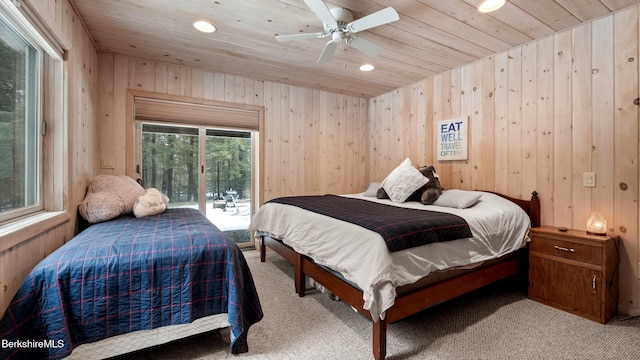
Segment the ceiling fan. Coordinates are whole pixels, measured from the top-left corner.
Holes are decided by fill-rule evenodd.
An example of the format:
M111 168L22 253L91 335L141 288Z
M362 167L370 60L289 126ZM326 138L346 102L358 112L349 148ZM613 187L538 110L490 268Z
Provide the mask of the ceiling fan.
M391 6L359 19L353 21L353 14L348 10L344 8L334 8L330 10L322 0L305 0L306 4L323 23L325 32L311 33L306 33L276 36L276 40L281 42L286 41L331 37L331 39L326 44L317 62L322 63L330 61L339 43L344 42L360 51L368 56L373 57L377 56L384 48L366 39L352 35L358 32L399 20L399 15Z

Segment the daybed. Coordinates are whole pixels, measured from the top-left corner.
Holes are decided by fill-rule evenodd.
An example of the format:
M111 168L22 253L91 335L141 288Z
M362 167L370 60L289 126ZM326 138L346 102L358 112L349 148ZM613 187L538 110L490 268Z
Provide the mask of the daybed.
M186 324L209 315L227 313L230 327L230 345L232 353L248 352L247 333L251 325L261 320L263 314L251 274L241 250L196 209L176 208L167 210L160 214L137 218L130 214L92 225L52 253L33 269L13 299L0 323L0 338L9 345L0 348L0 358L60 359L69 355L76 346L123 334L170 325Z
M529 227L539 226L540 208L537 194L533 192L531 200L521 200L489 192L461 192L467 195L478 196L477 202L464 209L421 204L416 202L399 204L358 194L341 196L328 195L279 198L271 200L264 204L253 218L250 227L260 239L261 262L265 260L267 246L294 265L295 289L299 296L304 296L307 275L342 300L373 321L373 355L378 360L386 357L386 326L429 307L499 280L526 273L526 241ZM397 207L409 208L409 218L419 219L418 224L430 216L446 213L462 217L469 225L473 237L441 241L442 234L430 235L413 226L407 233L420 233L430 239L421 244L419 239L408 249L391 249L386 233L397 231L404 222L410 222L395 213ZM391 227L380 226L385 222L390 222ZM412 242L416 239L404 239L400 242Z

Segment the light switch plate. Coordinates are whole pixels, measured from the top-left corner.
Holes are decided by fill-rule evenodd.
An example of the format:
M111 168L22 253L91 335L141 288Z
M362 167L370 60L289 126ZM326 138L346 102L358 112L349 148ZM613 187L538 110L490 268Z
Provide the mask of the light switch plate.
M114 162L114 158L108 157L110 158L102 158L101 161L101 168L106 169L114 169L115 167Z
M595 179L595 173L593 172L586 172L584 173L583 174L583 186L586 187L594 187L596 186Z

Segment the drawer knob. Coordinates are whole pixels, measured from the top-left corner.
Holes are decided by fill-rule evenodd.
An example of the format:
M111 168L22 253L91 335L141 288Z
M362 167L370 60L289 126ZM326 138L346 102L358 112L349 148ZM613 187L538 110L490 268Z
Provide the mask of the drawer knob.
M555 245L554 246L555 249L567 252L572 252L572 253L576 251L572 248L568 248Z

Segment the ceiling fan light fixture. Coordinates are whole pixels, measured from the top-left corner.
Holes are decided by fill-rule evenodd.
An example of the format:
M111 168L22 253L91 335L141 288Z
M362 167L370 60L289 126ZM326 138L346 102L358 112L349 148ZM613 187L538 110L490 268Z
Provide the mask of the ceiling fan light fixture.
M193 23L194 28L198 30L199 31L206 33L212 33L216 31L216 27L209 22L204 20L200 20Z
M497 10L503 6L505 4L506 0L485 0L481 2L481 3L478 7L478 11L484 13L492 12L493 11Z
M360 71L367 72L374 70L375 67L371 64L362 64L359 68Z
M331 37L331 40L326 43L323 51L317 61L319 63L325 63L331 61L333 55L338 44L343 43L356 49L369 57L375 57L384 49L373 42L353 34L368 30L375 27L384 25L399 20L399 15L391 6L367 15L356 20L353 20L353 13L349 10L345 8L337 8L329 9L323 0L304 0L305 3L316 16L321 20L324 25L325 33L303 33L288 35L277 35L276 40L280 42L296 40Z

